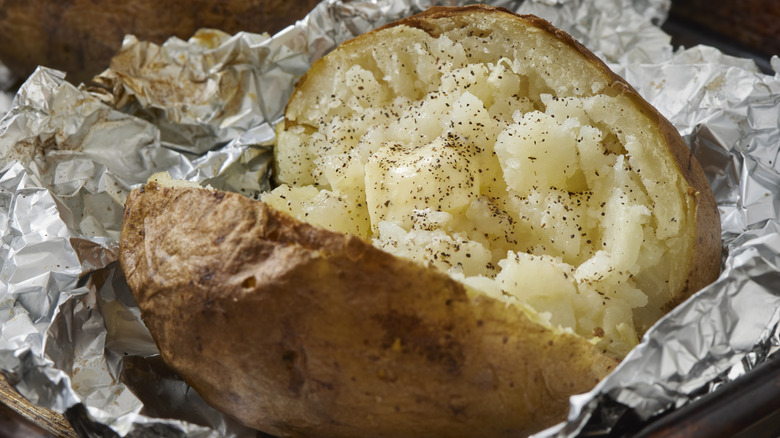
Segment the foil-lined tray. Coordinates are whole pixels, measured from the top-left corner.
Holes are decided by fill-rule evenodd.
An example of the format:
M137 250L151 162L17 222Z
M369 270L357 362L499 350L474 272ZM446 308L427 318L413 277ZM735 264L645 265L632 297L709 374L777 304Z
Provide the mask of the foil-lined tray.
M256 436L253 432L215 411L161 362L117 264L117 242L125 196L154 172L167 170L174 176L253 196L266 190L275 128L294 84L313 61L347 39L435 4L461 4L455 1L397 0L353 1L325 0L301 21L275 35L229 34L205 29L186 41L173 38L160 47L128 36L109 69L96 79L101 88L70 85L62 73L41 67L20 87L0 125L0 367L22 394L34 403L64 413L76 429L125 436ZM625 361L590 393L574 397L568 421L537 435L541 437L607 434L623 415L645 420L684 405L747 372L766 360L780 344L777 326L780 319L780 163L780 119L780 76L761 74L752 61L730 57L708 46L676 51L658 25L666 19L668 0L499 0L496 5L546 18L588 46L673 122L701 162L719 204L723 229L723 273L719 279L657 323ZM774 58L772 67L780 71L780 60Z

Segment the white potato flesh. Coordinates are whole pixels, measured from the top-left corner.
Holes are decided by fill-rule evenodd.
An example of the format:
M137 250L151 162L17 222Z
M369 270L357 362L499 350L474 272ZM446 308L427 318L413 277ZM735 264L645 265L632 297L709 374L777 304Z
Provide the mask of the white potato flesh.
M479 174L471 173L469 151L458 143L449 142L441 137L436 137L431 143L414 148L408 148L400 144L386 144L372 155L367 161L365 168L365 187L366 199L372 224L376 227L381 221L391 221L409 229L412 225L414 212L428 208L461 216L471 201L477 197L479 185Z
M667 255L687 251L677 232L691 217L677 188L680 183L670 158L654 152L661 136L624 96L600 94L608 86L585 60L575 59L570 69L555 69L555 62L569 50L557 44L535 44L532 27L527 38L491 45L499 54L484 49L496 33L488 28L481 35L453 32L436 37L418 29L397 25L367 43L371 49L336 54L291 102L276 145L278 187L262 200L305 221L360 236L387 252L441 269L473 290L534 311L536 320L582 335L620 357L637 343L637 327L648 327L662 312L663 305L685 280Z

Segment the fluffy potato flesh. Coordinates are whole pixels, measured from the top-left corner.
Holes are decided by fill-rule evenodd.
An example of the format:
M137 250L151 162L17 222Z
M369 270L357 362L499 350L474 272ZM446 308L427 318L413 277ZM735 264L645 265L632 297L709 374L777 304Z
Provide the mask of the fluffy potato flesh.
M263 197L263 201L302 220L366 239L385 251L442 270L476 291L509 303L522 303L542 316L550 325L574 331L616 357L623 357L638 341L638 336L667 311L669 305L703 284L691 284L693 255L697 250L697 206L705 205L708 227L716 216L706 183L699 174L695 189L674 154L686 154L684 145L672 127L592 55L536 18L510 19L508 14L474 9L459 15L443 13L383 29L347 43L313 67L298 86L288 106L276 149L278 188ZM709 282L717 268L711 262L706 268Z

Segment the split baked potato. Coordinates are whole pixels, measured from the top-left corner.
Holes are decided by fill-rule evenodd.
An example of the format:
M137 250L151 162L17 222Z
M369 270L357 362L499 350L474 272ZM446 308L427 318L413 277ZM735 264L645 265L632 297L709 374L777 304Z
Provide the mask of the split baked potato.
M701 169L672 125L582 45L541 19L483 6L435 8L351 40L315 64L296 86L279 129L275 155L275 188L259 201L158 177L128 196L121 238L121 264L144 318L163 356L210 404L252 427L280 436L354 437L515 436L532 433L565 418L569 395L590 390L638 341L638 337L665 312L717 277L720 264L720 222L714 199Z

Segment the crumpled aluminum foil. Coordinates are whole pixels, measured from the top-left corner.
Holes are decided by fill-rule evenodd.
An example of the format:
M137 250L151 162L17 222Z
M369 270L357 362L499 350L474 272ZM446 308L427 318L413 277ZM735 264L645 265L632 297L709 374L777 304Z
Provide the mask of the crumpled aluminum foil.
M112 67L99 77L103 91L69 85L61 72L40 68L20 88L0 126L0 367L22 394L36 404L61 411L78 429L122 436L256 436L206 405L199 396L161 362L116 262L123 203L127 193L157 171L166 170L176 177L254 196L266 189L274 130L296 79L318 58L344 40L435 4L461 4L457 1L399 0L351 1L325 0L302 21L273 36L203 30L188 41L173 39L159 47L128 36ZM615 402L642 420L680 406L761 364L780 343L777 327L780 320L780 192L780 122L775 114L780 103L780 75L762 75L751 61L729 57L705 46L674 52L668 36L655 26L666 19L669 0L499 0L493 4L545 17L595 51L675 124L703 165L723 215L724 270L720 279L660 321L615 371L589 394L573 397L569 421L537 435L543 437L606 433L617 420ZM772 59L775 70L780 70L780 60Z

